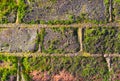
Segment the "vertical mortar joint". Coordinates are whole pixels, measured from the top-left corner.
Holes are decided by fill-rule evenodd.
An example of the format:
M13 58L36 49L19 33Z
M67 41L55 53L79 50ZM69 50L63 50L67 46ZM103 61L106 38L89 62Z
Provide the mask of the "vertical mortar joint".
M108 56L104 56L107 63L107 66L110 73L111 73L112 69L111 64L111 58L108 54ZM109 81L112 81L112 76L110 75Z
M113 0L109 0L109 22L112 22L113 20L113 13L112 15L113 9Z
M83 30L84 29L80 28L78 30L78 38L80 45L80 51L83 51L83 43L82 45L83 37Z
M111 72L112 68L111 67L111 57L107 57L105 58L107 63L109 72Z
M16 15L16 19L15 23L18 24L19 22L19 16L18 18L19 14L18 16L18 11L17 9ZM16 0L16 3L18 7L19 5L19 0Z

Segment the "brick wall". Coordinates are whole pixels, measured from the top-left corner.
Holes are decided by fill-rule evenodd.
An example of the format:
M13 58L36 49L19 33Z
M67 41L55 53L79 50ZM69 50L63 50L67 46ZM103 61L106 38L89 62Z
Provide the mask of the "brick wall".
M22 58L21 62L21 66L17 65L20 67L24 66L23 73L29 74L31 71L38 70L45 72L51 72L50 77L58 73L57 71L65 70L71 73L76 79L72 79L73 81L77 79L83 81L111 81L120 80L119 74L120 68L119 70L120 44L120 6L120 0L7 0L2 0L0 3L0 50L1 58L3 58L2 55L6 57L12 56L17 58ZM38 62L38 66L33 64ZM17 77L23 75L17 75ZM18 64L20 60L18 59ZM20 71L22 70L18 70L18 72ZM63 81L66 79L62 79Z

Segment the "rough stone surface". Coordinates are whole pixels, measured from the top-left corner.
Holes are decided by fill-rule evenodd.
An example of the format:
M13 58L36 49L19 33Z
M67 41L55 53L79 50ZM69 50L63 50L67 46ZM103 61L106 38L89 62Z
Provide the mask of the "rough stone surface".
M33 0L31 1L25 0L26 5L28 5L27 12L26 14L25 12L25 15L23 19L24 22L28 22L40 20L46 20L44 21L53 20L69 20L71 15L75 17L75 18L79 16L81 15L79 14L84 14L86 18L90 19L99 20L97 21L105 20L106 18L106 7L104 3L104 0Z
M11 29L4 30L0 32L0 51L3 52L30 52L28 51L32 52L35 51L36 47L36 42L35 41L37 36L37 32L36 29L21 28L9 28Z
M49 29L51 28L46 28L45 30L46 34L45 35L43 44L44 48L44 51L48 53L71 53L78 52L80 48L78 47L80 46L78 42L77 33L77 29L71 28L53 28Z

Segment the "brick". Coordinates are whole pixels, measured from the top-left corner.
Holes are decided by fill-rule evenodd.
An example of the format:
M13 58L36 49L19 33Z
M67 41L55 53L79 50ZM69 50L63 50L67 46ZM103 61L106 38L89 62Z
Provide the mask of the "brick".
M106 61L105 62L104 58L100 57L79 57L81 56L71 57L44 57L40 56L42 57L23 58L23 66L25 67L25 71L26 73L27 71L29 76L31 73L29 75L29 72L35 72L33 71L38 72L42 72L42 74L48 74L46 75L51 78L48 78L53 81L55 75L59 75L59 71L61 73L63 70L75 78L77 79L73 81L75 81L79 80L86 81L94 81L92 80L99 81L108 81L109 77L109 74ZM60 78L64 80L65 75ZM46 77L44 75L42 76ZM67 74L66 75L67 77ZM36 76L37 78L37 75ZM70 79L70 76L69 77Z
M0 3L0 23L14 23L16 21L17 7L16 0L1 0Z
M94 27L96 28L92 27L94 28L86 28L84 31L84 36L83 45L84 51L94 54L111 54L115 53L119 54L120 52L120 41L119 43L120 39L120 33L119 28L115 27L117 28L111 27Z
M6 56L0 55L0 81L7 81L5 80L12 81L16 81L17 73L17 57L9 56L8 57Z
M45 30L45 34L43 43L43 47L41 48L43 48L43 52L48 53L75 53L79 51L80 50L80 46L78 40L77 32L77 28L46 28Z
M68 24L72 22L77 21L79 22L83 20L89 21L89 20L94 22L99 21L106 21L107 17L107 7L106 2L109 0L71 0L73 1L69 0L52 0L38 1L34 0L30 1L26 0L24 2L21 0L20 1L20 3L24 3L19 5L20 6L26 5L28 7L23 7L23 10L19 12L22 12L20 13L22 17L20 18L22 22L27 23L43 23L43 21L47 22L48 23L60 23L57 21L61 21L63 20L65 21L61 23L66 23Z
M37 29L22 28L14 27L16 28L11 28L3 30L1 30L0 35L0 52L34 52L35 51L37 47L36 43L37 37Z
M111 75L112 79L111 77L112 81L119 81L120 79L120 58L118 57L114 57L112 58L111 59L111 69L112 67Z
M114 13L113 13L115 17L115 21L119 22L120 20L120 1L118 0L114 0L113 3L114 12L113 10Z

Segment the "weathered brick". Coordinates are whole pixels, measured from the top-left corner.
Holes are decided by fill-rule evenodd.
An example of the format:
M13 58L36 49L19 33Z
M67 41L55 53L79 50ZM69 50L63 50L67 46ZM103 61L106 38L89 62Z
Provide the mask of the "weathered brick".
M111 54L115 53L119 54L120 52L120 33L119 28L115 27L97 27L93 28L86 28L84 31L84 36L83 45L84 51L94 54Z
M115 13L113 13L115 17L115 21L120 21L120 0L113 0L113 5L114 11L113 12Z
M114 57L112 58L111 59L111 66L112 70L111 73L111 77L112 81L119 81L120 79L120 58L118 57Z
M22 15L21 20L25 23L43 23L43 21L46 21L47 23L51 23L53 22L58 23L57 20L66 20L62 23L68 23L69 20L69 24L71 21L77 21L77 19L78 17L78 20L83 21L81 20L85 20L87 21L92 20L96 22L97 21L105 21L107 17L107 7L106 2L109 0L45 0L39 1L33 0L31 1L25 0L24 4L23 2L23 1L20 0L23 4L18 5L20 6L27 5L27 8L23 7L23 9L20 14ZM54 20L56 21L53 21Z
M109 79L109 74L107 66L107 64L104 58L100 57L82 57L78 56L74 57L44 57L40 56L42 57L23 58L23 66L25 67L24 71L29 73L25 73L29 75L33 72L33 73L36 72L44 74L47 74L47 75L49 78L49 80L56 81L54 80L53 80L55 75L58 75L59 77L59 72L64 74L64 72L62 71L64 71L71 75L75 79L77 79L72 81L108 81ZM64 81L65 79L65 77L65 76L61 76L61 79ZM31 78L34 79L35 79L36 76L40 76L42 75L36 75L35 73L34 77ZM36 78L36 79L40 80L43 78ZM66 74L66 76L67 76L69 75ZM69 78L71 78L70 75ZM70 81L68 80L66 80L66 81ZM45 77L44 75L43 76ZM67 78L69 77L66 77Z
M5 80L12 81L16 81L17 73L17 57L11 56L6 56L0 55L0 81L7 81Z
M1 0L0 3L0 23L14 23L16 19L17 7L16 0Z
M37 33L37 29L22 28L21 28L15 27L17 28L11 28L3 30L1 30L0 35L0 52L34 52L35 51L37 46L36 47Z
M74 53L79 51L80 50L80 46L78 41L77 32L77 28L46 28L45 31L44 39L43 43L42 47L43 45L42 49L43 47L42 51L46 53Z

